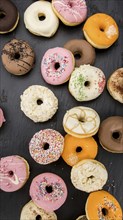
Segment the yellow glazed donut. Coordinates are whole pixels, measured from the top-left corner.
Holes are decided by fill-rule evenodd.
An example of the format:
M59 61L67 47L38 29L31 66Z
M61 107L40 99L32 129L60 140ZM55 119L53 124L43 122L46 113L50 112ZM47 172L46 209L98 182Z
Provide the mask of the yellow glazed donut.
M71 166L75 165L75 164L81 160L86 159L94 159L96 157L98 148L96 141L92 137L86 138L80 138L74 137L68 134L65 136L64 145L64 149L62 155L62 157L67 164Z
M69 110L68 110L64 116L63 121L63 125L65 132L71 135L79 138L83 138L90 137L97 133L97 132L99 128L100 122L100 118L98 114L94 109L82 106L78 106L73 108Z
M118 202L111 194L105 191L101 190L102 191L93 192L90 194L87 200L85 209L86 211L86 215L88 220L122 220L122 210L119 203Z
M88 18L84 25L83 29L84 35L87 40L90 44L96 48L101 49L105 49L109 47L118 39L119 33L118 27L114 19L110 16L106 14L101 13L97 13Z

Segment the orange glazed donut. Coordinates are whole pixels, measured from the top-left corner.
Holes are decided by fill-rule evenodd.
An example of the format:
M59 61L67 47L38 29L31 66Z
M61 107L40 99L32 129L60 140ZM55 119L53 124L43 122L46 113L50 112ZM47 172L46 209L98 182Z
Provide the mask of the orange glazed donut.
M118 27L114 19L110 16L106 14L101 13L97 13L88 18L84 25L83 29L84 35L87 40L90 44L96 48L101 49L105 49L111 46L117 39L119 35L119 32Z
M68 165L73 166L81 160L86 159L94 159L96 157L98 148L96 141L92 137L86 138L80 138L74 137L68 134L65 136L64 145L64 149L62 155L63 160L68 164Z
M111 194L103 190L95 192L90 193L90 194L87 200L85 209L87 218L89 220L122 220L122 210L119 203L118 202Z

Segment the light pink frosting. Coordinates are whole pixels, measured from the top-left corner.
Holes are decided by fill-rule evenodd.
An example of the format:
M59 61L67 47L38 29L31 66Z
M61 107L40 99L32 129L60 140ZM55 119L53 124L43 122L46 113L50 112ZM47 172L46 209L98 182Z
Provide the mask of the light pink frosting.
M3 112L1 108L0 109L0 128L2 125L4 121L5 123L5 120Z
M42 75L45 81L50 84L54 85L58 85L63 83L67 81L69 78L74 68L74 61L72 53L68 50L64 48L57 47L55 48L49 49L44 55L44 56L41 63L41 69ZM55 64L59 64L59 68L57 69L55 68Z
M29 173L28 168L24 159L18 156L14 156L9 156L1 158L0 163L0 189L7 192L12 192L17 190L21 188L24 184L28 178Z
M58 13L63 17L63 19L69 23L79 23L83 22L86 18L87 14L87 8L85 0L52 0L52 2L53 6Z
M31 184L30 189L30 195L34 203L38 206L49 212L52 211L56 210L63 205L67 197L67 189L66 185L61 177L57 176L56 174L50 173L42 173L34 178ZM52 186L52 192L48 193L47 190L46 190L48 186Z

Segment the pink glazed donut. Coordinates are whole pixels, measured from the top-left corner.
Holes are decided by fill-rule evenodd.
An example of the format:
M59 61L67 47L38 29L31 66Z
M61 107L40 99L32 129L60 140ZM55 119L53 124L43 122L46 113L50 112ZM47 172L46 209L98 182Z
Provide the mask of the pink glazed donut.
M64 139L62 135L59 132L52 129L43 129L45 130L41 130L34 135L31 140L29 146L29 150L32 157L37 163L45 165L46 164L48 164L57 161L61 155L63 151L64 143Z
M81 23L86 19L87 15L87 10L86 1L84 0L52 0L52 6L54 11L59 18L64 24L69 26L73 26L77 25Z
M33 201L37 206L42 208L46 211L50 212L56 210L62 206L65 201L67 197L67 188L65 183L62 178L52 173L42 173L34 178L31 184L30 189L30 195Z
M72 53L68 50L64 48L56 47L57 48L53 48L46 51L46 53L45 53L41 63L41 69L42 75L44 79L48 84L55 85L59 85L64 83L69 80L70 76L74 69L75 63L74 57Z
M5 120L3 112L1 108L0 109L0 128L2 125L4 121L5 123Z
M1 158L0 163L0 189L6 192L13 192L19 190L26 182L29 176L29 166L27 162L24 158L23 158L19 156L15 155L13 156L9 156Z

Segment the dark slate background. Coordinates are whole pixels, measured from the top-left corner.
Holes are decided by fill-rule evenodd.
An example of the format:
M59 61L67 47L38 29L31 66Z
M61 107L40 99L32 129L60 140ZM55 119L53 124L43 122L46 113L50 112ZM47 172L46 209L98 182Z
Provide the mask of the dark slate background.
M27 75L19 77L9 74L4 68L0 60L0 105L3 109L5 113L6 122L0 130L0 151L1 157L12 155L19 155L25 158L29 162L30 168L30 178L22 189L12 193L0 192L0 220L19 220L20 213L23 206L30 200L29 191L30 183L35 176L43 172L53 172L61 176L67 184L68 190L68 197L64 205L60 209L56 211L59 220L75 220L80 215L85 213L85 204L88 194L75 189L71 183L70 178L70 172L71 168L60 158L57 162L44 166L37 164L30 156L28 148L29 142L34 133L41 129L48 128L56 129L64 135L65 133L62 124L62 120L66 110L78 105L88 106L95 109L99 114L102 120L110 116L117 115L123 115L123 106L112 98L107 91L106 88L101 96L95 100L87 102L79 103L72 97L68 91L68 82L60 86L52 86L44 82L40 73L40 63L44 53L49 48L58 46L62 47L68 40L77 38L82 40L84 37L82 31L83 24L75 27L67 27L60 22L59 28L56 34L51 38L38 37L28 32L25 28L23 20L23 16L24 12L29 5L35 1L31 0L12 0L16 5L20 14L20 19L18 27L11 33L0 36L0 50L1 52L5 43L14 38L26 40L34 49L36 57L36 63L34 69ZM103 70L108 80L110 74L118 68L123 67L123 0L87 0L88 10L88 16L99 12L106 13L114 17L120 29L120 36L117 42L111 47L105 50L96 50L96 60L95 65ZM59 99L59 108L57 113L50 121L43 123L35 123L26 117L20 109L20 96L27 87L36 84L45 86L52 90ZM106 167L108 171L109 177L104 189L108 191L115 196L123 208L123 154L113 154L106 151L99 145L99 151L96 159L103 163ZM97 135L96 140L98 141Z

